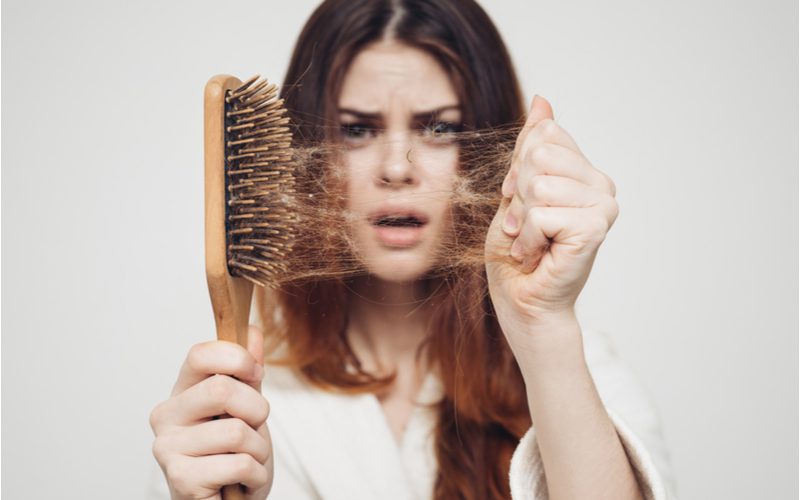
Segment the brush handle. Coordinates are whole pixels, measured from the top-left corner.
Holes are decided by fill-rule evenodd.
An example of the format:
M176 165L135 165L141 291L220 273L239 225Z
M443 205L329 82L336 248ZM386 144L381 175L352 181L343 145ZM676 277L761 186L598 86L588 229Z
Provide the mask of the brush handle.
M242 83L239 79L225 75L219 75L210 79L206 86L204 98L205 144L205 230L206 272L209 291L213 309L218 339L236 343L246 348L249 317L253 285L246 280L231 276L228 271L225 193L225 91L237 88ZM245 500L246 496L242 484L225 485L221 490L222 500Z
M217 340L224 340L237 343L243 347L247 347L247 337L250 303L253 285L245 280L238 278L230 278L224 281L216 282L209 277L209 287L217 328ZM246 494L241 484L225 485L221 491L221 500L246 500ZM230 418L229 414L219 418Z
M234 485L227 485L222 488L221 493L222 500L246 500L246 495L242 485L238 484Z

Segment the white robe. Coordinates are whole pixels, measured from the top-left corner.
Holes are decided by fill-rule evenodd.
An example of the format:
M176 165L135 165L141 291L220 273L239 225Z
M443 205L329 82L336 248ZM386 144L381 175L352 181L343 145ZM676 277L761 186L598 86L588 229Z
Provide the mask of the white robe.
M431 498L437 468L434 452L432 434L435 423L435 412L423 405L437 399L442 387L437 378L429 375L424 382L416 405L398 447L376 397L372 394L344 395L327 392L307 385L286 368L267 366L262 391L270 404L271 412L267 422L272 437L275 468L273 487L268 498L275 500L426 500ZM588 367L604 405L617 430L647 500L675 500L674 485L658 418L648 395L632 374L618 359L607 336L597 330L583 329L584 351ZM512 457L509 477L512 500L544 500L548 498L542 463L532 427L521 440ZM155 465L147 498L154 500L169 500L168 488L160 469Z

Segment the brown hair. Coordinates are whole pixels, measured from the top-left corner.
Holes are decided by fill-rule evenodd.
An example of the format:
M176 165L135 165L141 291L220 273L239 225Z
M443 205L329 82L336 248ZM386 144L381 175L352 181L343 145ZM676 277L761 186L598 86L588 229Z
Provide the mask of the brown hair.
M484 11L473 0L326 0L316 9L300 34L281 90L293 123L296 146L300 149L333 141L329 130L338 130L335 109L344 75L354 56L367 45L386 36L427 51L443 65L459 92L465 130L519 126L524 119L524 108L515 72L501 37ZM488 292L483 265L452 266L433 278L437 286L425 305L431 310L430 333L422 350L442 380L445 395L436 406L438 417L434 440L438 469L434 495L435 499L509 499L508 473L511 455L519 439L531 425L522 377L497 321ZM390 384L393 377L379 377L362 370L346 339L347 315L346 280L332 271L330 278L284 282L275 290L260 290L257 295L259 313L274 347L283 342L286 348L282 362L294 367L313 384L326 389L349 392L376 392ZM314 187L327 182L324 161L305 161L299 174L298 192L314 192ZM454 209L454 217L469 217L479 224L475 245L480 245L493 215L490 205L483 213L467 215ZM336 244L300 240L295 249L311 256L314 248L343 248ZM475 184L491 196L499 192L500 174ZM337 255L317 256L335 266ZM342 253L338 258L352 258Z

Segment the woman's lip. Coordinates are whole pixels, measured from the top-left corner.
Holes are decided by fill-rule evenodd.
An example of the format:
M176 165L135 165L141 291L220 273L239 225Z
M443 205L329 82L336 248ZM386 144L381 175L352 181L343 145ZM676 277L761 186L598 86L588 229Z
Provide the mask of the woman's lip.
M374 212L367 217L369 221L374 224L384 218L391 217L401 218L406 217L412 217L418 220L423 225L427 224L428 220L427 215L412 208L408 208L404 209L400 208L384 208L386 209L381 209Z
M423 225L415 227L407 227L387 226L373 225L380 242L386 246L395 247L402 247L402 248L414 246L420 242L422 238L424 229L427 225Z

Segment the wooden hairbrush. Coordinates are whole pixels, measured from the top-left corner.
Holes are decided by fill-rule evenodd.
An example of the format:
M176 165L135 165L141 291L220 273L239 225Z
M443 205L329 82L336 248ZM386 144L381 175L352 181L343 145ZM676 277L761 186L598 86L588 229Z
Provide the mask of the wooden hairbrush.
M289 122L282 100L277 98L277 87L256 76L244 82L230 75L218 75L208 81L204 94L205 148L205 240L207 281L215 319L218 339L238 343L246 348L253 285L274 286L277 278L283 270L283 261L294 240L293 212L291 208L294 191L293 160ZM222 490L223 500L245 499L243 485L226 485Z

